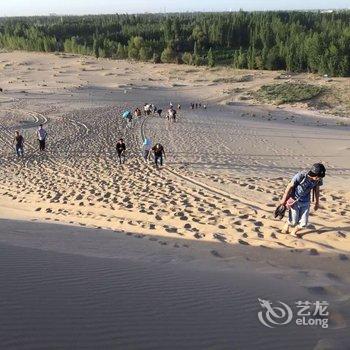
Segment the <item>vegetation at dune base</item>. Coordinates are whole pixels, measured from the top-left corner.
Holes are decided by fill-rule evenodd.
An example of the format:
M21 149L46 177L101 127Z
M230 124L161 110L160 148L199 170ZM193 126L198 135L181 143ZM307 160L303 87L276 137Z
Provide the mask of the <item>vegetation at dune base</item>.
M10 50L17 49L34 51L75 53L105 58L128 59L155 62L183 63L190 65L206 65L212 67L218 65L230 65L235 68L248 69L285 70L296 72L310 72L335 76L350 76L350 10L326 13L314 11L306 12L297 11L285 12L254 12L190 13L127 15L63 16L0 18L0 48Z
M324 87L309 84L289 83L284 83L282 84L264 85L259 89L257 93L257 97L261 100L277 103L276 104L290 103L302 101L309 100L317 96L324 91Z

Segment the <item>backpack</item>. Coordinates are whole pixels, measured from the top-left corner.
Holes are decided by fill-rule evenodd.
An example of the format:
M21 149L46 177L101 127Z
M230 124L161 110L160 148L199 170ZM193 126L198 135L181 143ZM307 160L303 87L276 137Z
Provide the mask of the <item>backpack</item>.
M295 184L293 188L293 190L295 190L297 186L302 185L305 181L307 178L307 172L303 171L302 174L302 178L300 182ZM312 189L312 202L314 202L315 201L316 189L320 182L320 180L318 180L314 187ZM296 203L301 198L295 198L295 202L293 203Z

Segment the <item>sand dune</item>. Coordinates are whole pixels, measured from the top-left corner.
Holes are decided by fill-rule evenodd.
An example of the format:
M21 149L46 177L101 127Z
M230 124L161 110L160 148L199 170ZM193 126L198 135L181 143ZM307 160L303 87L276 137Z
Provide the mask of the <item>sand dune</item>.
M279 349L283 346L287 349L312 349L323 343L333 344L338 349L345 348L348 334L342 323L333 323L331 329L324 330L292 326L272 332L261 327L256 318L258 310L257 298L267 295L277 299L282 295L286 302L313 297L308 290L276 275L263 275L256 271L253 263L243 265L237 262L228 269L229 262L224 263L213 257L203 255L199 252L216 248L219 243L203 244L197 241L193 250L188 248L174 248L154 245L152 241L108 231L67 227L60 225L0 221L2 233L0 238L1 288L0 294L2 301L0 321L1 348L12 349L45 348L69 348L94 349L101 346L105 349L126 348L149 349L201 349L206 348L229 349L235 348L256 349ZM181 239L171 242L181 244ZM349 316L342 310L343 318Z
M30 346L60 344L64 348L76 342L76 348L116 347L145 348L291 348L319 349L337 339L341 344L348 335L349 314L342 312L348 308L350 285L349 263L350 253L349 226L350 200L349 128L337 125L339 117L237 102L224 106L227 84L255 84L258 78L264 81L274 77L253 75L252 81L239 82L249 73L240 72L228 82L215 70L175 68L171 65L157 65L81 58L74 55L60 56L29 53L0 53L3 68L0 85L5 91L0 97L0 218L26 222L0 222L0 234L3 281L8 280L2 295L8 298L16 280L24 284L14 295L21 300L22 309L15 306L13 298L6 306L6 315L13 315L8 323L3 319L1 333L7 348L25 348L25 339L30 337ZM311 215L309 227L300 240L281 233L281 222L274 219L272 214L291 175L317 161L325 162L328 170L319 211ZM271 299L324 298L331 301L335 321L332 330L327 331L287 328L279 330L277 342L270 343L275 336L257 323L255 301L260 296ZM182 104L176 124L155 116L138 118L129 129L121 116L124 111L151 102L165 111L170 101ZM152 163L145 163L141 156L141 144L145 136L164 145L167 156L164 167L158 171ZM13 134L18 128L25 137L25 158L16 159L12 144ZM35 132L39 124L44 124L49 134L46 153L39 153ZM127 163L119 166L116 159L115 142L122 136L127 145ZM208 109L188 109L192 100L208 104ZM28 319L34 313L36 322L29 328ZM21 322L21 311L27 305L31 305ZM51 295L58 303L53 305L44 295ZM47 310L58 316L49 321ZM210 84L216 73L218 81L214 85ZM71 226L51 225L43 222L66 224ZM258 336L254 340L250 335L253 329ZM240 332L229 332L239 326ZM12 338L20 333L17 342ZM57 333L50 331L57 325ZM82 328L90 332L78 333ZM119 306L111 311L112 304Z

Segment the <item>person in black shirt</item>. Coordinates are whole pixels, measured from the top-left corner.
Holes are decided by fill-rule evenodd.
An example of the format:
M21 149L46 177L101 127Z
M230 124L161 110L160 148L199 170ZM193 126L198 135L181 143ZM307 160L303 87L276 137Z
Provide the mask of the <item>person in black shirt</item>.
M20 131L16 131L15 134L14 142L16 150L16 153L18 157L24 156L24 140L23 136L18 132Z
M119 164L125 163L125 158L126 146L123 139L119 139L116 145L116 149L119 161Z
M152 150L154 153L155 164L158 169L158 160L159 162L162 167L163 163L163 155L165 158L165 152L163 146L159 143L157 143L152 149Z

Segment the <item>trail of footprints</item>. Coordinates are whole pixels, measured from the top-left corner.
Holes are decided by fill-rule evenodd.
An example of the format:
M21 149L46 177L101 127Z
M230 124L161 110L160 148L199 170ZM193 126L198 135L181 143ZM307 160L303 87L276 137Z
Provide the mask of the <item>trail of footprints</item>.
M121 118L122 108L104 107L73 111L50 121L47 127L50 137L48 155L34 154L28 162L27 167L23 161L14 161L8 150L1 149L1 156L4 160L0 173L0 194L21 203L31 203L36 212L44 213L46 220L70 221L65 217L75 217L78 224L129 231L134 227L136 231L151 233L163 232L179 238L209 239L223 243L238 243L248 246L247 237L252 238L261 246L264 239L276 240L276 245L280 245L276 228L266 224L266 215L256 212L253 208L185 183L181 180L173 179L147 165L138 157L139 141L139 123L132 129L128 129ZM184 170L192 178L205 177L215 183L224 184L230 182L254 191L264 192L276 200L281 184L280 178L275 179L267 185L267 179L251 178L242 179L227 175L188 171ZM114 144L118 137L124 137L131 150L126 165L118 166L114 154ZM12 128L19 120L14 117L6 120L6 128ZM348 204L342 202L342 210L345 217L350 209ZM0 130L0 141L9 136ZM28 140L32 148L36 147L35 141ZM157 239L158 243L166 246L166 241ZM144 237L144 233L134 236L138 238ZM28 136L36 130L28 130ZM181 243L179 247L189 245ZM182 157L176 154L173 158Z

